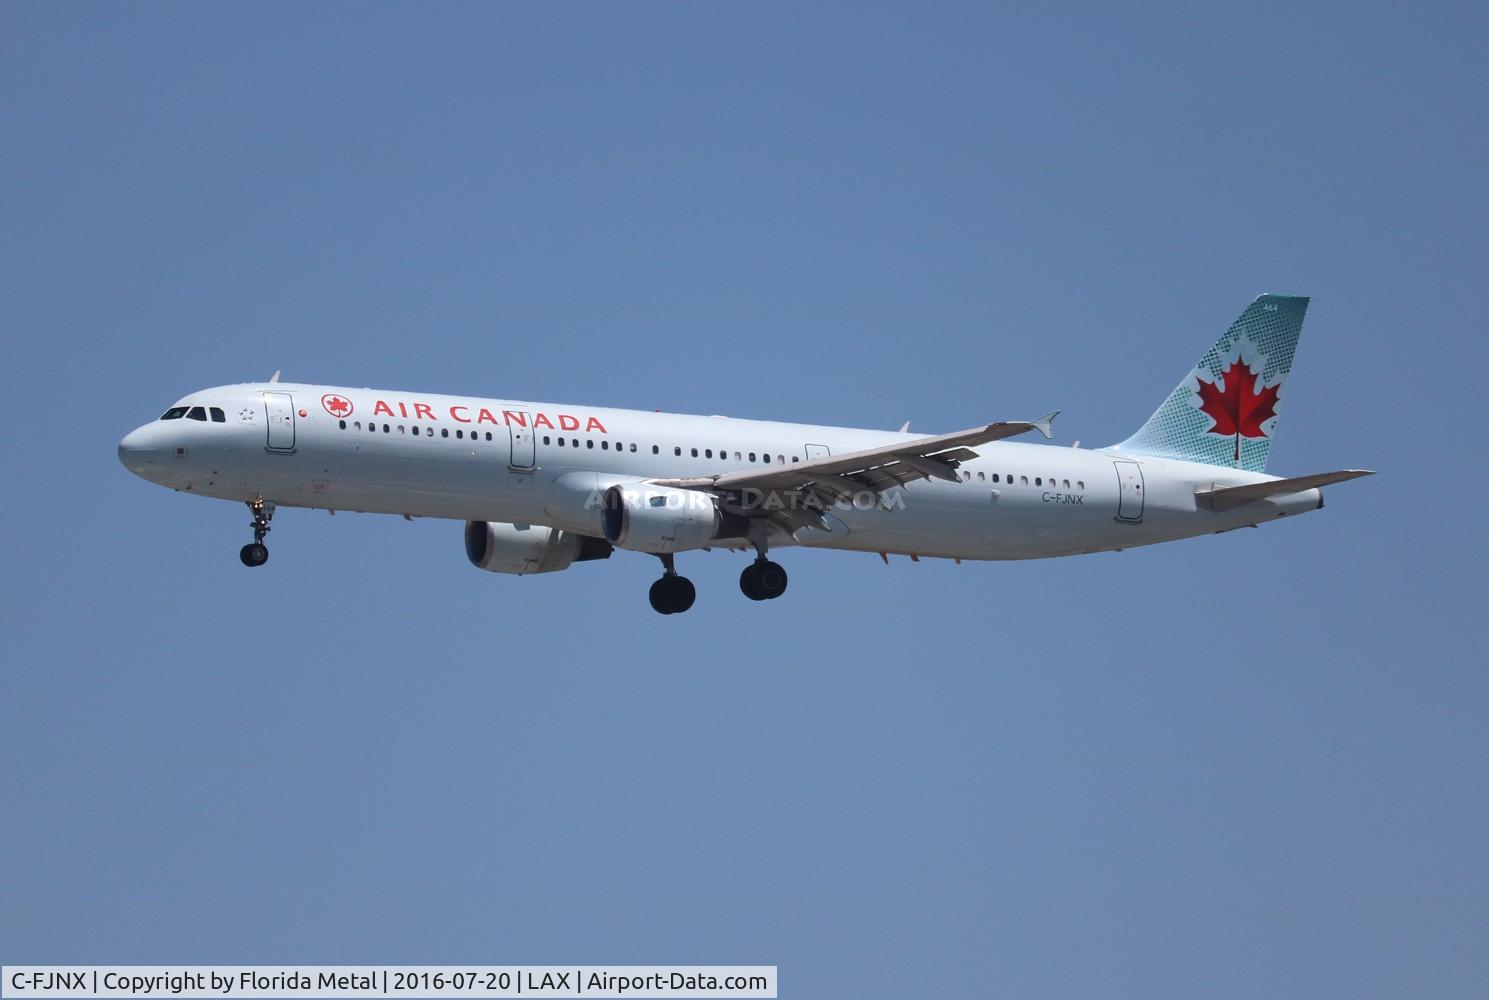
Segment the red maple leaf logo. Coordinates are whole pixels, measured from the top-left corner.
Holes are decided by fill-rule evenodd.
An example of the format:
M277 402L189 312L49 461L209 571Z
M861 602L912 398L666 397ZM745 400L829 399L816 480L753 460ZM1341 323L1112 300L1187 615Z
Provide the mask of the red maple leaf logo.
M1199 409L1214 420L1214 425L1207 433L1236 437L1235 459L1239 461L1240 437L1258 438L1267 436L1261 425L1277 415L1275 408L1279 400L1280 385L1268 386L1261 385L1261 374L1253 373L1238 355L1213 383L1197 377L1199 401ZM1218 386L1223 380L1224 388Z
M352 412L352 405L349 400L334 394L328 394L322 397L322 402L325 409L334 416L344 416Z

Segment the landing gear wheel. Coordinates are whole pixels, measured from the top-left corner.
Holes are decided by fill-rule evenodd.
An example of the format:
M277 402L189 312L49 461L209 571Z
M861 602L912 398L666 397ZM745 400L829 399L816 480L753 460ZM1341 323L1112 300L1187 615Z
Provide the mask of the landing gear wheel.
M649 592L649 601L654 610L664 615L673 613L667 600L667 589L665 585L667 578L663 577L655 581L651 586Z
M649 597L652 608L662 614L673 614L685 612L691 608L696 598L696 589L689 579L673 574L668 574L655 581L650 588Z
M765 559L757 559L740 574L740 589L750 600L761 601L774 599L782 595L787 588L788 578L785 569L778 564Z
M243 546L240 552L240 559L245 566L252 567L262 566L267 562L269 555L267 547L260 542L254 542Z

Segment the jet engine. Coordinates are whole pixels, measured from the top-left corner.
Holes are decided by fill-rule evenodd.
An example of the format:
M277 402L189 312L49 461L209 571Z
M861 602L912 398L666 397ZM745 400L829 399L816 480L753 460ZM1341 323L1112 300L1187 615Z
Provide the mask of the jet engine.
M613 550L608 542L555 528L537 525L470 521L465 524L465 545L467 556L473 565L486 571L521 575L561 571L575 562L609 558Z
M714 495L702 492L640 483L619 483L605 490L602 517L603 535L610 544L629 550L661 554L701 548L720 538L739 538L745 534L745 518L721 511Z

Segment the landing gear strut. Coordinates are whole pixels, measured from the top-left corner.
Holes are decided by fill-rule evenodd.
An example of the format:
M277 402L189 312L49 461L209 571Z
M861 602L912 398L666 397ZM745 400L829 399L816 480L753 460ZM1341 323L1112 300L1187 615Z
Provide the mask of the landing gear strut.
M685 612L692 607L696 597L696 589L689 579L676 574L673 554L659 554L664 567L664 574L650 588L649 597L652 608L662 614L673 614Z
M243 546L240 552L240 560L247 567L263 566L269 558L268 548L262 543L270 530L270 522L276 506L259 497L247 503L253 518L251 525L254 536L254 542Z
M740 577L740 588L746 597L755 601L763 601L778 598L785 592L788 582L787 574L783 567L767 558L767 548L764 533L753 533L751 539L756 548L757 556L754 562L743 570Z

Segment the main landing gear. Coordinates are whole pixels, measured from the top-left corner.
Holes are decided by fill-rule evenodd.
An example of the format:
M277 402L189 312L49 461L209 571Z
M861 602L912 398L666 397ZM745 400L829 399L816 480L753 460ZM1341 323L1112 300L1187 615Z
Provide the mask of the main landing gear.
M649 597L653 609L662 614L675 614L685 612L693 606L696 596L696 589L690 580L676 573L673 554L658 554L664 566L664 575L651 585ZM786 591L788 580L785 568L767 559L763 550L757 550L759 554L754 562L740 574L740 590L753 601L766 601L779 597Z
M696 589L690 580L677 574L672 553L659 555L664 567L664 575L652 584L649 593L650 603L654 610L662 614L673 614L685 612L692 607L696 597Z
M765 601L780 597L787 589L788 579L785 568L767 558L768 544L766 531L758 523L751 526L750 539L756 551L756 558L752 564L744 569L740 576L740 589L745 596L754 601Z
M270 530L270 522L275 509L274 505L258 497L247 504L253 516L252 526L255 541L242 547L240 551L240 560L246 567L257 567L265 564L269 556L268 549L262 542Z
M781 565L767 559L762 552L752 564L744 569L740 576L740 588L746 597L755 601L771 600L779 597L785 592L788 582L787 573Z

